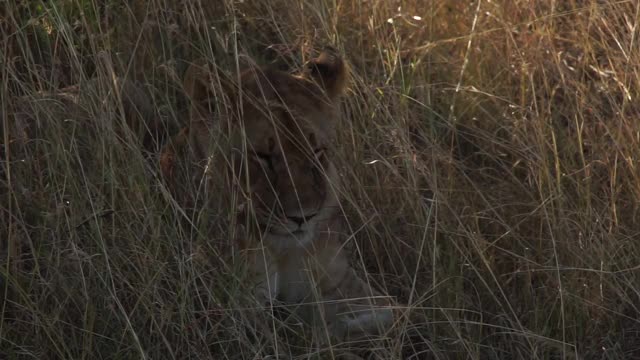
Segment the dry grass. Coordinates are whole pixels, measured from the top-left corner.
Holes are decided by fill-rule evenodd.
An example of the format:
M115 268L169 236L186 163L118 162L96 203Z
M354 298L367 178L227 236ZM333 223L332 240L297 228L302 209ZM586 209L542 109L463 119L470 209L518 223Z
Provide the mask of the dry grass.
M228 250L229 211L201 205L182 212L158 179L153 153L138 152L139 144L110 121L51 121L47 103L30 138L19 142L13 121L19 97L36 103L40 93L97 78L99 91L108 90L111 73L145 83L165 130L172 133L185 118L187 106L178 81L189 62L205 55L230 74L250 60L283 68L299 67L312 48L331 43L343 52L353 70L353 82L345 102L337 151L346 186L342 199L354 237L354 262L412 311L411 319L398 324L398 333L370 355L374 358L439 359L630 359L640 357L640 215L640 105L640 5L635 1L428 1L274 0L201 2L60 0L19 5L7 2L0 20L0 107L2 116L0 249L0 358L130 359L199 358L218 359L331 358L331 351L349 348L346 343L327 349L298 329L286 329L283 319L264 315L272 332L257 329L238 304L242 294ZM88 107L91 119L120 119L118 101Z

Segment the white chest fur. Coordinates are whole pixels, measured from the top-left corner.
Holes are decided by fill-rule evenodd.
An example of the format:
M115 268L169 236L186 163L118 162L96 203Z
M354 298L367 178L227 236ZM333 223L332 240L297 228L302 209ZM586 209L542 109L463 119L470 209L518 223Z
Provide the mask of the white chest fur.
M319 236L316 225L305 231L288 235L268 234L263 240L271 259L269 279L273 284L272 287L275 292L271 294L273 299L277 298L282 301L289 303L301 301L310 295L312 291L313 277L312 264L308 263L313 259L313 243Z

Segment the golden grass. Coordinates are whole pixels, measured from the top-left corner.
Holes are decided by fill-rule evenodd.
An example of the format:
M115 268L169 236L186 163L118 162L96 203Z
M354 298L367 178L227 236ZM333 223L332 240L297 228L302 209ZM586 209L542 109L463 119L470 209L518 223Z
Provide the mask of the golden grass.
M640 199L640 91L640 5L634 1L429 1L275 0L200 2L159 1L103 2L88 0L8 3L0 22L2 42L0 54L2 134L0 194L1 273L0 358L209 359L326 358L350 348L350 344L321 345L303 329L286 329L287 321L265 314L266 326L253 323L240 306L241 290L229 259L229 211L197 204L191 209L180 209L159 180L153 154L137 151L139 145L110 122L51 121L46 105L30 138L20 143L13 116L20 98L36 102L38 94L96 78L105 92L114 73L147 84L165 132L172 133L185 119L186 107L179 80L190 61L206 56L230 74L250 61L293 69L307 59L310 50L330 43L344 53L352 69L352 85L344 102L337 152L345 184L343 200L353 234L354 262L410 310L411 317L400 321L397 334L363 357L405 359L630 359L640 357L640 232L638 206ZM96 119L117 118L122 110L116 102L106 107L94 103L87 111Z

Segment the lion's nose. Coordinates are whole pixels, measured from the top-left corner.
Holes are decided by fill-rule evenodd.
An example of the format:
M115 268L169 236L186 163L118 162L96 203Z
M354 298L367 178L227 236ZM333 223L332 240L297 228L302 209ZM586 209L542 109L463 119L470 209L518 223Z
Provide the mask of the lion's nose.
M307 222L315 216L317 215L317 213L313 213L311 214L306 214L303 216L302 217L298 216L287 216L287 218L295 223L299 226L303 225L302 224Z

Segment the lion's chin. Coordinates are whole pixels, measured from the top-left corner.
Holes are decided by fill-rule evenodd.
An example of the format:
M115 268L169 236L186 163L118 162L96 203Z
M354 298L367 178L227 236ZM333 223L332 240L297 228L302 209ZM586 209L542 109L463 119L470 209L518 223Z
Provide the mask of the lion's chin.
M271 222L265 221L260 221L261 227L264 234L282 237L298 237L305 236L313 227L312 223L306 223L299 226L294 225L290 222L289 224L275 224Z
M287 230L289 229L278 228L280 229L272 229L266 232L264 239L268 242L268 246L277 251L283 251L287 249L305 247L315 239L314 232L307 229Z
M293 230L277 227L270 227L267 232L268 234L280 236L301 236L303 235L307 232L300 228Z

